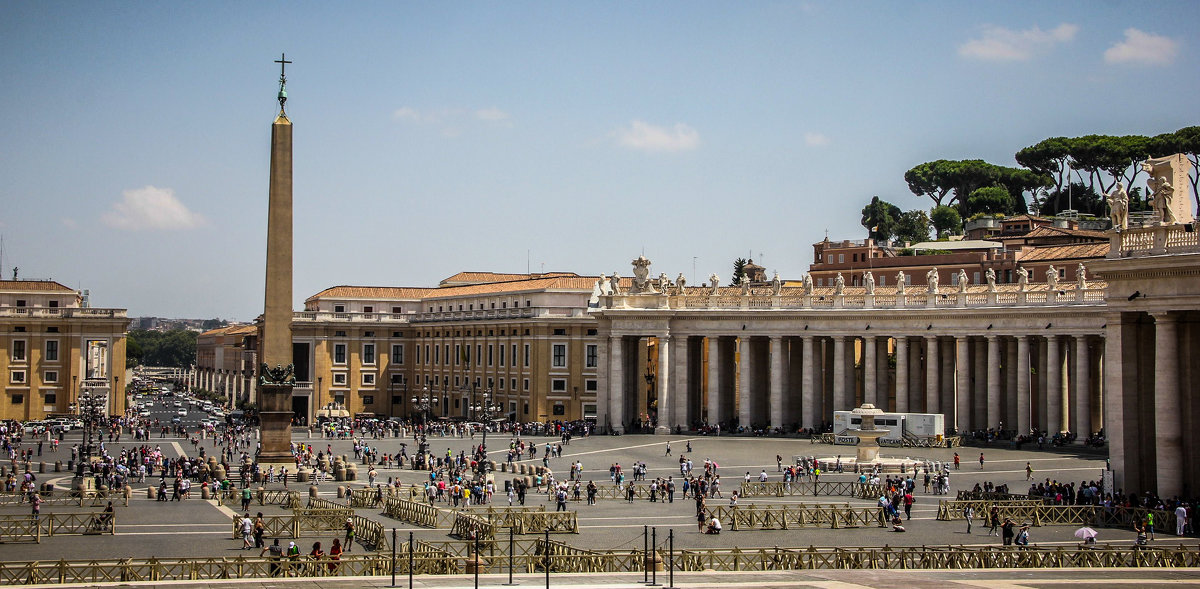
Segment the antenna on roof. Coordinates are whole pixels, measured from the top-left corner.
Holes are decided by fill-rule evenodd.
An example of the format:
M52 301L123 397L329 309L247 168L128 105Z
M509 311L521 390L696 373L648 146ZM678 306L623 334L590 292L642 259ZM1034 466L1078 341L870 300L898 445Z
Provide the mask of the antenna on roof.
M527 274L531 274L531 253L530 249L527 248Z

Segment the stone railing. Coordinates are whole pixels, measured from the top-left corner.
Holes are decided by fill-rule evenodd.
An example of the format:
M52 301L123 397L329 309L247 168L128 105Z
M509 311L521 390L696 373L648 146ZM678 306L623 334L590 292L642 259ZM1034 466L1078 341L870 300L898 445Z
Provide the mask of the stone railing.
M293 321L302 323L325 322L381 323L409 323L411 314L378 313L311 311L298 311L293 314Z
M0 317L41 318L92 318L96 317L107 318L126 318L126 309L108 308L45 307L0 307Z
M898 293L894 287L878 288L874 294L865 294L863 287L849 287L839 294L829 287L816 288L811 294L804 294L801 288L785 288L777 296L768 289L757 289L745 294L725 292L713 293L710 288L688 287L680 293L674 288L670 294L624 295L608 295L601 298L601 306L608 309L738 309L742 310L843 309L924 309L1100 305L1105 303L1106 282L1088 280L1082 287L1076 283L1059 283L1053 291L1045 284L1031 284L1020 290L1014 285L1005 285L993 291L984 286L971 286L962 291L952 285L936 293L928 293L924 287L910 287L906 293Z
M1132 227L1111 236L1109 258L1138 257L1142 256L1200 252L1200 235L1193 224L1187 225L1161 225L1136 228Z

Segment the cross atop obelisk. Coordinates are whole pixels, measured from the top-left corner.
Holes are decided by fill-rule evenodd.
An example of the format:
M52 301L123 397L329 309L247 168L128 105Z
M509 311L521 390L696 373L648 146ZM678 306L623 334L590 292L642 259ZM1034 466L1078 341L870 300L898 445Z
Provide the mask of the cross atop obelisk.
M284 106L287 100L286 85L286 77L285 73L286 65L293 62L286 60L286 54L281 53L281 59L274 62L281 64L281 74L279 79L280 89L278 95L278 100L280 105L282 115L284 112Z
M294 463L290 452L291 432L290 426L293 419L292 391L295 381L293 364L292 335L293 208L292 203L292 124L283 111L286 95L283 69L289 61L281 57L281 69L279 99L281 111L272 124L264 307L261 346L262 352L259 376L259 398L261 433L261 448L258 458L260 465Z

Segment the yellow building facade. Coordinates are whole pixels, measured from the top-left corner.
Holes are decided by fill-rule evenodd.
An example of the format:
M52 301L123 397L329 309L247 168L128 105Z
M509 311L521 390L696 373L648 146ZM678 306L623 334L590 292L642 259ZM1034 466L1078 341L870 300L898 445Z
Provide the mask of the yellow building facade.
M72 414L78 397L84 393L105 398L108 415L122 415L128 405L124 387L129 383L125 375L127 318L125 309L87 307L80 293L54 281L42 280L0 281L0 378L5 392L0 398L0 419L37 420L51 416Z
M293 321L294 355L298 385L293 391L294 411L311 420L323 415L348 416L370 413L380 417L422 418L421 402L427 401L429 418L477 420L482 416L471 408L483 402L484 393L500 409L492 417L523 422L582 419L595 416L600 361L595 320L587 314L589 301L593 301L596 278L566 273L544 274L503 274L472 272L456 274L433 288L335 286L311 296Z

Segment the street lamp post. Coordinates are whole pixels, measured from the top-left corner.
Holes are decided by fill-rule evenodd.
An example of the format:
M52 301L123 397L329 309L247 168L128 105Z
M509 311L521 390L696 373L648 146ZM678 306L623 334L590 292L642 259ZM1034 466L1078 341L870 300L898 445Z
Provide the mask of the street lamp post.
M432 405L438 404L438 398L435 393L431 391L429 386L424 386L421 390L420 394L411 398L412 405L422 413L422 425L427 425L428 419L428 413Z
M70 407L76 412L84 426L83 439L80 449L76 471L76 477L81 479L91 474L90 460L93 448L93 436L105 414L103 410L107 401L98 395L94 396L88 392L78 396L78 402Z
M493 390L489 388L482 391L482 398L476 403L472 407L477 420L481 422L483 426L483 438L478 465L478 471L481 476L486 476L486 466L488 455L486 440L489 425L496 414L500 412L502 408L499 404L495 403L493 397Z

